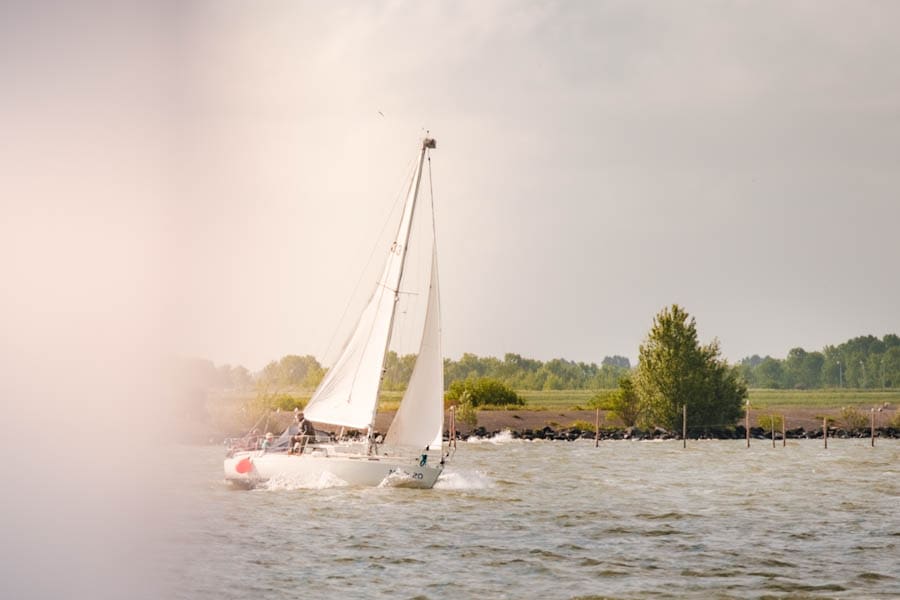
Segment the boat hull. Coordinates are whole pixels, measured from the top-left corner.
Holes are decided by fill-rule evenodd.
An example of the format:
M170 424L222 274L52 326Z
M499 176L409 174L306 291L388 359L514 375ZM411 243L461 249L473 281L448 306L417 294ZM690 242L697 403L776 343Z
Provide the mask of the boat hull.
M236 453L224 461L224 474L227 481L243 487L253 487L273 480L309 486L328 484L375 487L380 485L432 489L443 468L440 464L423 466L414 460L395 457L314 453L291 455L284 453L264 453L255 451Z

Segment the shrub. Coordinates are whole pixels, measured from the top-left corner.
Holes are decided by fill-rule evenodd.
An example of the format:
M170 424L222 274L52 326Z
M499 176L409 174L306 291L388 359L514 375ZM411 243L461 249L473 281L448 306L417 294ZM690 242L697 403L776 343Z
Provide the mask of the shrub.
M445 395L445 405L462 404L464 394L473 407L490 406L523 406L526 402L515 391L505 384L498 380L489 378L480 378L453 382Z
M757 420L757 425L765 430L769 431L776 430L776 431L781 429L783 424L783 417L780 415L760 415Z
M900 429L900 410L896 410L893 419L889 422L889 426L896 429Z
M472 428L477 427L477 412L471 400L471 395L465 391L462 394L456 407L456 419Z
M296 408L303 410L309 399L305 397L295 396L285 393L260 393L254 400L250 402L248 407L253 415L260 415L272 411L278 410L288 412L292 411Z
M595 431L595 426L594 424L584 420L576 420L569 425L570 429L578 430L584 432L588 432Z
M851 407L843 407L841 410L841 421L844 427L849 430L865 428L869 425L869 420L867 416L858 409Z
M590 400L587 406L592 409L600 408L602 410L614 410L613 407L619 393L618 389L599 390ZM581 409L577 407L572 410Z
M814 418L817 422L824 420L826 421L828 427L833 427L837 421L834 417L825 415L817 414Z

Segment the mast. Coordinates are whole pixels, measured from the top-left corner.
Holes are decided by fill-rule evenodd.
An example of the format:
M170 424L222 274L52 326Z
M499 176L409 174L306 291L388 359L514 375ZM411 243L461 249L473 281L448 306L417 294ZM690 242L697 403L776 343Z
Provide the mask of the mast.
M436 142L433 138L425 137L422 142L422 146L413 184L414 189L411 201L409 224L406 231L402 249L392 248L392 251L400 250L400 264L396 281L396 288L392 290L394 295L384 352L382 354L381 375L379 379L367 434L367 453L372 454L374 447L374 426L381 389L386 370L385 366L392 336L397 307L400 296L400 286L405 266L409 241L411 235L412 227L423 168L425 156L428 149L436 148Z

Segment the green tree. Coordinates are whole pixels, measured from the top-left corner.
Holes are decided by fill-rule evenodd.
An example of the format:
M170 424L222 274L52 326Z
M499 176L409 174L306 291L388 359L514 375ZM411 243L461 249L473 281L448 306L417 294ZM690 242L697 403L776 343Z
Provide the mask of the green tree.
M655 318L649 334L639 349L639 360L635 383L641 406L641 417L645 424L656 424L673 430L679 425L682 406L687 405L692 426L706 427L734 423L742 414L743 401L747 396L746 385L737 372L719 357L719 347L716 341L702 347L698 340L695 320L677 304L662 310Z
M611 409L623 422L626 427L634 426L638 421L640 417L640 403L638 395L635 389L634 383L630 375L624 375L619 381L619 388L613 396L611 404Z
M262 387L268 389L277 389L289 387L300 387L310 389L318 385L324 375L324 370L316 359L310 355L303 356L293 355L286 355L279 360L270 362L263 370L259 378L259 382Z
M389 351L386 356L384 365L385 373L382 385L382 390L395 391L401 391L406 389L416 362L417 355L413 354L399 356L395 351Z
M599 369L591 382L591 386L597 389L617 389L621 378L630 375L632 369L619 366L615 366L610 364L603 364Z
M755 368L755 383L758 388L780 389L786 387L782 362L770 356L766 356L759 365Z
M616 355L611 357L609 356L604 357L603 361L601 362L601 366L610 366L622 368L627 370L631 368L630 362L628 358L622 356Z

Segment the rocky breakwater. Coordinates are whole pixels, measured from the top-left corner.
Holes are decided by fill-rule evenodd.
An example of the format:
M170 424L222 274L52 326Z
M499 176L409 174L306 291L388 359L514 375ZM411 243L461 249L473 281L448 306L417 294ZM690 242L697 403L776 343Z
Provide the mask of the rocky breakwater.
M573 441L580 439L594 439L598 436L594 429L585 429L578 427L552 427L548 425L538 429L520 429L508 428L489 430L484 427L477 427L465 433L457 433L457 439L465 441L471 438L482 439L490 439L500 436L508 436L514 439L532 440ZM661 428L643 429L636 427L624 427L622 428L600 428L599 440L670 440L681 439L681 432L669 431ZM722 440L745 439L747 432L743 425L730 428L711 428L700 431L688 432L687 438L695 440L713 439ZM847 429L836 427L828 427L828 437L841 439L858 438L868 438L872 435L869 428ZM785 438L790 439L823 439L823 428L809 430L799 427L785 431ZM875 438L900 439L900 429L889 427L875 429ZM772 440L772 432L759 427L750 427L750 437L759 440ZM783 440L781 431L775 431L775 440ZM445 437L449 436L449 432L445 432Z

